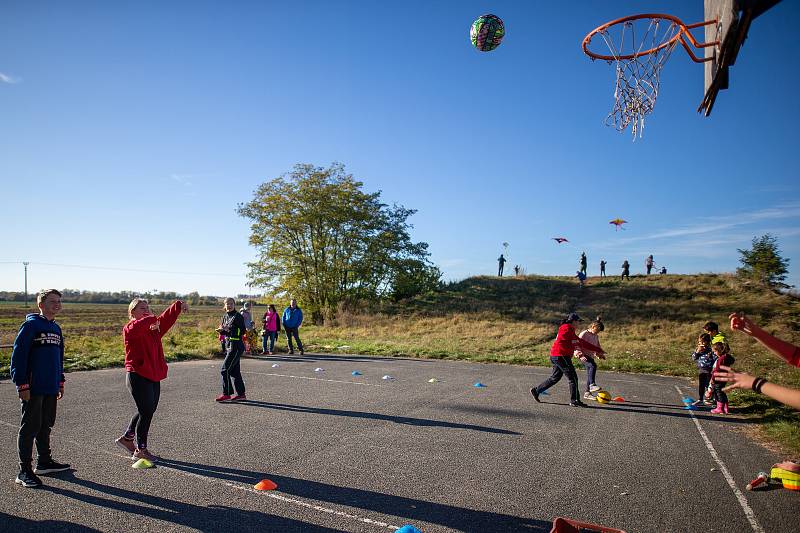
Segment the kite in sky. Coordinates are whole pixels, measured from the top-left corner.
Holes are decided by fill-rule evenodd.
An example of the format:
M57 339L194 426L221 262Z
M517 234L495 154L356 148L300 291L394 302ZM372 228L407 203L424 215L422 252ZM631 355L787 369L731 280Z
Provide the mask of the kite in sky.
M556 237L551 239L554 240L559 244L560 244L564 242L569 242L568 239L567 239L563 237Z
M613 224L616 226L615 231L619 229L625 229L625 228L621 226L626 223L627 223L627 221L619 218L617 218L610 221L609 224Z

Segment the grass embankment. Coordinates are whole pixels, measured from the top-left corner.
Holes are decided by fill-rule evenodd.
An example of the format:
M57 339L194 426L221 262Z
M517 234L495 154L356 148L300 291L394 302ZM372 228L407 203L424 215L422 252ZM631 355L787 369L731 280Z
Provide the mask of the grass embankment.
M300 334L310 351L436 358L549 366L549 350L561 317L575 309L587 322L601 314L607 327L600 339L610 358L600 362L600 371L642 372L696 377L696 369L689 356L705 320L720 322L736 357L736 368L767 377L770 381L800 388L800 370L789 367L744 334L729 332L727 314L738 309L745 312L769 331L790 342L800 344L800 299L744 285L732 275L708 275L635 277L623 282L616 278L591 278L582 290L572 278L530 276L518 278L475 277L450 285L444 290L388 307L379 313L354 314L341 311L335 321L323 327L305 325ZM67 367L73 370L121 365L123 356L120 330L127 319L125 305L67 304L59 319L67 339ZM800 456L800 414L753 393L735 390L730 402L759 426L761 435ZM185 314L165 338L164 346L169 360L197 357L208 358L219 348L213 329L217 325L222 309L198 307ZM25 313L19 306L0 305L0 344L10 344ZM0 375L7 375L10 350L0 350ZM265 309L257 306L257 316Z

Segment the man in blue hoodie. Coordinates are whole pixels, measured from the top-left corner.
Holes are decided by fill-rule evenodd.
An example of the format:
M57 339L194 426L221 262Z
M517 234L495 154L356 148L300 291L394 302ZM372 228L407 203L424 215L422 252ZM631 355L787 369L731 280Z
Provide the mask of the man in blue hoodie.
M304 355L304 351L302 343L299 337L299 328L302 324L303 318L302 310L297 305L296 299L292 299L289 306L284 311L282 317L283 326L286 333L290 354L294 354L294 348L292 340L292 336L296 341L301 355Z
M67 470L71 466L53 461L50 446L50 434L55 422L57 401L64 393L64 375L63 371L64 341L61 329L54 319L61 310L61 293L54 289L44 289L37 295L37 304L40 310L40 314L28 314L16 337L11 358L10 375L17 389L21 405L21 419L18 437L18 448L20 471L15 482L25 487L38 487L43 484L36 474L45 474ZM32 469L32 455L35 440L38 456L36 469Z

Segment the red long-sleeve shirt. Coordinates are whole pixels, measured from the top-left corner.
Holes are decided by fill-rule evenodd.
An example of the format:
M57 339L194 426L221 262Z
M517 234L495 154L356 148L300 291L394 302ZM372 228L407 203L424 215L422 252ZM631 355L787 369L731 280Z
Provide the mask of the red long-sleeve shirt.
M176 301L159 316L148 315L138 319L132 319L123 327L123 336L125 351L125 369L152 381L160 381L166 378L168 370L164 355L161 339L176 321L181 311L182 301ZM151 330L150 326L159 321L159 330Z
M551 356L572 357L575 350L579 349L591 352L605 353L600 347L592 344L580 338L575 332L574 326L567 323L560 326L558 332L557 337L554 342L551 349Z

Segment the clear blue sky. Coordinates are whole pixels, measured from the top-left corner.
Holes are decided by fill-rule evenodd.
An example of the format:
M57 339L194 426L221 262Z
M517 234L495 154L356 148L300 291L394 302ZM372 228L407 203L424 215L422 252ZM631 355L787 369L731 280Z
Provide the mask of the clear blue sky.
M790 263L790 283L800 285L800 154L796 26L799 2L785 1L757 19L731 73L730 90L721 92L709 119L695 112L703 93L703 69L677 48L662 73L661 93L640 141L602 125L612 103L613 67L587 59L579 45L587 32L604 21L645 10L672 13L688 23L702 20L702 1L483 2L479 1L106 2L6 1L0 4L0 177L4 215L0 261L0 290L22 290L22 261L30 261L29 291L48 286L96 290L168 290L223 295L247 292L244 262L254 259L247 222L235 215L236 204L249 200L256 185L288 171L298 162L325 166L337 160L386 202L415 208L413 239L429 242L433 260L449 280L495 272L502 242L508 242L508 268L518 263L530 273L574 275L580 252L586 250L591 275L605 257L613 274L626 257L637 273L650 253L672 273L731 272L753 237L772 232ZM506 39L496 51L480 54L468 42L471 20L488 11L499 15L506 24ZM628 220L627 230L616 232L607 222L617 216ZM567 236L571 243L556 246L554 236Z

